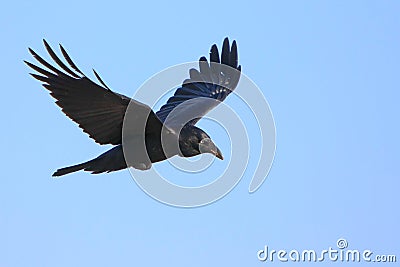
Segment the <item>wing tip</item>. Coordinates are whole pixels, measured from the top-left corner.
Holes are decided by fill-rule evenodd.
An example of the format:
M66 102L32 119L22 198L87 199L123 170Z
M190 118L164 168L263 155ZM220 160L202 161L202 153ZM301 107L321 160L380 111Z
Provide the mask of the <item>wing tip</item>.
M41 40L43 41L45 48L46 46L47 51L48 50L50 49L51 51L51 48L48 42L44 39Z
M228 49L229 47L229 39L230 38L226 37L223 42L223 46L227 45Z
M32 48L28 47L28 51L30 52L32 56L36 58L38 55L37 54Z

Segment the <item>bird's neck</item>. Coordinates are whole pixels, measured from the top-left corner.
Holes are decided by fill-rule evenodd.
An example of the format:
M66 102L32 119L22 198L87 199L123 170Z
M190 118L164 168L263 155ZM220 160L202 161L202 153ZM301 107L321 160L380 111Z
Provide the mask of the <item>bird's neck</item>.
M180 149L179 154L180 156L189 157L195 156L199 154L200 154L196 146L198 146L199 141L197 137L196 132L197 127L192 127L184 126L180 132L179 139L179 145Z

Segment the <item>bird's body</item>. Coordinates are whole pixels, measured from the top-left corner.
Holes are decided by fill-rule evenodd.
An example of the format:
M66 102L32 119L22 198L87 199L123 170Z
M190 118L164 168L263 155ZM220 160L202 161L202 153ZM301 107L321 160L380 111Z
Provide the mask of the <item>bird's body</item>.
M61 107L63 112L74 121L92 138L99 144L111 144L115 146L96 158L83 163L59 169L52 176L60 176L80 170L90 171L94 174L115 171L131 167L142 170L151 169L152 163L159 162L176 155L184 157L190 157L205 153L210 153L223 160L222 154L206 133L195 125L202 116L226 98L229 93L234 90L239 80L241 68L237 63L237 50L235 40L230 48L227 37L223 45L221 60L216 45L212 46L210 54L210 64L203 56L199 62L200 71L194 69L190 69L190 79L185 80L182 85L161 109L156 113L146 105L110 90L101 79L96 72L94 72L102 86L91 81L75 65L61 45L61 52L71 68L67 67L57 56L44 40L45 46L51 57L64 71L55 68L30 49L33 56L50 71L41 68L29 62L25 63L42 75L32 74L34 78L44 82L44 86L56 100L56 104Z

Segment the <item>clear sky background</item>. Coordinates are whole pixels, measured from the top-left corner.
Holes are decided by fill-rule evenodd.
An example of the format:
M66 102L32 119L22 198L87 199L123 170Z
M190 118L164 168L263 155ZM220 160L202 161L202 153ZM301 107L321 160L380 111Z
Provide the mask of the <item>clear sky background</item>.
M1 7L0 26L2 39L0 43L2 80L0 114L1 118L0 241L0 266L264 266L271 263L258 261L256 253L266 245L273 249L310 249L321 250L336 246L337 238L346 238L350 249L369 249L378 254L395 254L400 261L399 221L400 152L399 102L400 92L400 5L398 1L263 1L256 2L208 1L157 2L110 1L106 4L96 1L6 1ZM45 57L42 38L46 38L54 47L61 42L81 69L88 75L94 67L113 90L130 96L150 76L171 65L196 60L207 53L214 42L220 46L225 36L238 40L239 59L244 71L262 90L271 107L275 119L277 134L277 147L275 161L267 180L255 194L247 193L251 177L247 175L229 195L214 204L194 209L175 208L159 203L140 190L127 170L105 175L93 175L81 172L55 180L50 177L55 169L87 160L100 154L108 148L97 145L63 114L40 84L28 75L30 71L21 61L32 59L26 48L31 47ZM212 128L206 129L217 143L224 143ZM228 98L226 104L235 102Z

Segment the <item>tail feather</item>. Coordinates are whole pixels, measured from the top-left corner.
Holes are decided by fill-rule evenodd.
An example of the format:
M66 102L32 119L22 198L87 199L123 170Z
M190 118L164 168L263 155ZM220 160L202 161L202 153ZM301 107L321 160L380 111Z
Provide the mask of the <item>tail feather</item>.
M110 172L119 170L123 169L127 167L123 153L122 147L123 146L119 145L104 153L92 160L79 164L59 169L51 176L58 177L64 175L81 170L89 171L93 174L97 174L105 172Z
M52 176L55 177L63 176L64 175L81 170L86 168L89 162L84 162L86 163L83 163L71 166L58 169L56 172L54 172Z

